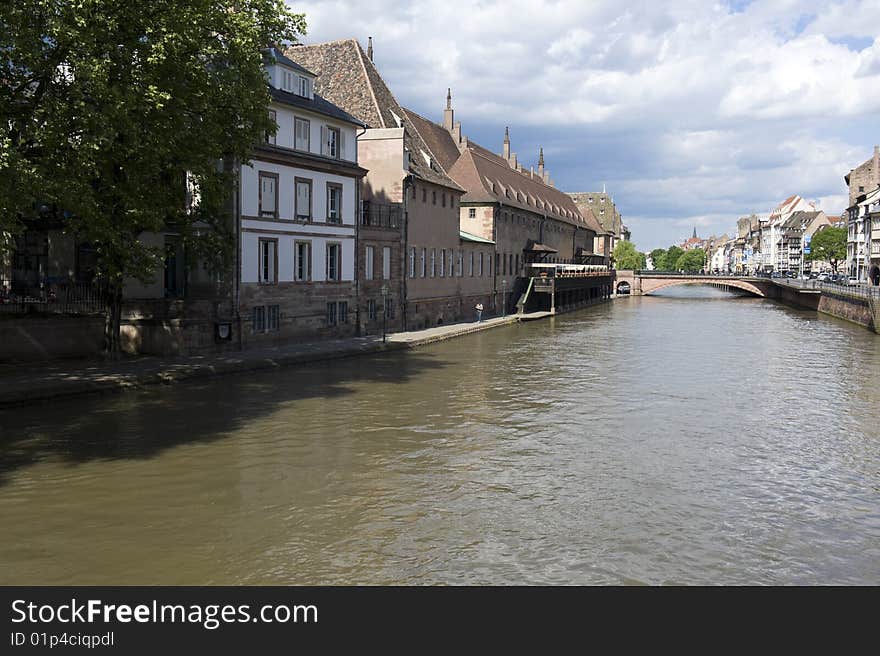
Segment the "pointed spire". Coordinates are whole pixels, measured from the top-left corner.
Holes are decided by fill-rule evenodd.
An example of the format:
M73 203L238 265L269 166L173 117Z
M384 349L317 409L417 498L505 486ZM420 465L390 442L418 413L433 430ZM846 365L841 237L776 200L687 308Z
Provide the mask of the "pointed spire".
M368 41L367 56L372 63L373 59L373 49L372 36L368 37Z
M546 184L548 176L545 171L543 149L541 146L539 153L538 167L537 169L539 178L541 178Z
M539 152L539 158L538 165L541 167L545 166L544 165L544 160L543 149L544 148L540 147Z
M455 129L454 112L452 108L451 93L451 88L448 88L446 102L446 107L444 110L444 126L448 132L453 133ZM458 138L460 139L460 128Z
M510 142L509 131L509 127L505 127L505 130L504 143L509 144Z
M505 132L503 146L503 157L506 161L510 162L510 146L509 127L505 127Z
M696 225L695 227L694 225L693 234L693 238L696 239L697 237Z

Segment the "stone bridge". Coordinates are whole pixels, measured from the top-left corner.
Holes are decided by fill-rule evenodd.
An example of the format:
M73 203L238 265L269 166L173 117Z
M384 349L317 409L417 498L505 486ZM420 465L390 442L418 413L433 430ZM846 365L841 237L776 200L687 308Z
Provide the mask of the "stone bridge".
M702 284L715 286L721 288L735 288L760 297L774 297L778 295L772 282L766 278L743 276L700 274L682 274L645 271L617 270L614 285L614 291L619 294L646 295L674 285Z

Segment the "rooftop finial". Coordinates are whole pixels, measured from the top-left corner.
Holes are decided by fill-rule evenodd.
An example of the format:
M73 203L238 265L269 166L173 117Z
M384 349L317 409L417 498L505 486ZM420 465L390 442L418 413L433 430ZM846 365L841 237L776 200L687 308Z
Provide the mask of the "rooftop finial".
M367 56L372 63L373 59L373 49L372 36L368 37L368 41Z

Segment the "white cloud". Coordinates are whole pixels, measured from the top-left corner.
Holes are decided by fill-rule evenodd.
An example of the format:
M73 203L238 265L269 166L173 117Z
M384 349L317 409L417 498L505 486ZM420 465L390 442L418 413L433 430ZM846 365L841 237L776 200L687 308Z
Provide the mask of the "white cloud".
M373 36L376 62L401 102L439 120L447 87L452 87L456 112L465 133L497 151L504 125L511 125L520 159L545 144L549 166L560 187L583 189L605 180L614 186L618 202L652 241L676 227L669 216L714 221L756 211L794 193L817 198L842 197L842 175L865 159L877 137L853 135L860 128L877 129L880 110L880 39L859 52L840 40L875 36L880 0L758 0L735 12L727 2L663 1L487 0L475 2L381 0L367 4L352 0L304 1L291 6L306 13L310 29L306 42Z

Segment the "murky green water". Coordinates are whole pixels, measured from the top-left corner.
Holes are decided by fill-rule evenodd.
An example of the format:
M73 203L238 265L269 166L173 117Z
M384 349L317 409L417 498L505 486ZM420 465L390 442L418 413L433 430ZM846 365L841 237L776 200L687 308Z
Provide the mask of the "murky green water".
M665 297L623 299L555 319L499 329L409 352L206 381L0 413L0 584L189 584L424 583L879 584L880 575L880 337L853 325L757 299L735 298L711 289L682 288Z

